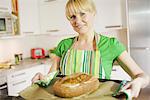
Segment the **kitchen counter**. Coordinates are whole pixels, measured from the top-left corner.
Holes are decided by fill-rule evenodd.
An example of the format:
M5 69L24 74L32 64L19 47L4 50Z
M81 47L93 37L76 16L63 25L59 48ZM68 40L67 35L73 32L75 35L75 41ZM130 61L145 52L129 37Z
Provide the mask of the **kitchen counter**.
M15 96L17 92L17 91L21 91L21 86L22 88L22 89L30 85L31 84L31 80L33 77L37 72L41 72L43 74L47 74L48 71L51 65L51 60L50 58L38 59L33 59L27 58L22 61L17 65L12 65L14 66L9 69L1 70L0 73L0 95L3 94L7 95L9 94L10 92L12 96ZM5 89L8 88L8 93L8 94L6 92L4 93L2 93L4 88ZM13 92L14 91L16 92Z
M50 58L36 59L27 58L21 61L20 62L18 65L13 65L14 68L8 71L17 70L24 69L28 67L31 67L35 65L44 64L50 64L51 63L51 59Z
M0 76L0 85L6 83L6 79L7 73L12 73L16 71L28 68L38 65L43 64L47 64L51 65L51 59L50 58L38 59L24 58L26 59L24 59L21 61L20 62L18 65L12 64L12 65L10 69L1 69L0 72L1 73Z
M17 70L28 67L29 65L33 66L31 65L41 64L50 63L51 61L52 60L48 57L46 58L40 59L36 59L26 58L19 62L19 64L11 64L11 65L10 69L0 69L0 72L4 71L13 70L15 70L13 69Z
M142 89L139 96L137 100L150 100L150 88L146 88Z

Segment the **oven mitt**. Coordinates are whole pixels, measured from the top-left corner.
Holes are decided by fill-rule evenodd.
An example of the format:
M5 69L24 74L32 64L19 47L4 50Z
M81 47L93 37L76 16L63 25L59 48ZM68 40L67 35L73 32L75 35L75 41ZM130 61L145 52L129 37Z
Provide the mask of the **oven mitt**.
M59 71L56 71L52 72L46 75L43 80L39 80L36 82L34 83L37 84L41 87L47 88L52 80L53 79L57 76L58 72Z
M116 97L122 94L125 94L126 96L126 100L132 100L131 94L131 90L130 89L126 90L122 91L124 92L119 92L120 90L127 82L126 80L123 80L120 84L116 90L112 95L112 96Z

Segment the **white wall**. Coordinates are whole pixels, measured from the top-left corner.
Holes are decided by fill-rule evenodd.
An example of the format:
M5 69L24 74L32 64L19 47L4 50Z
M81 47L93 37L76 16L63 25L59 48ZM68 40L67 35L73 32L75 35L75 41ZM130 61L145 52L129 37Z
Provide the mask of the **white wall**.
M13 60L14 58L14 54L19 53L23 53L23 58L30 57L30 49L33 48L39 47L44 48L47 52L48 50L49 49L55 47L59 41L63 38L64 38L63 36L61 37L46 35L35 35L37 36L32 36L18 37L12 38L0 39L0 62L8 60Z
M38 48L36 47L44 48L46 50L46 54L48 54L48 50L57 46L57 45L62 39L75 36L75 34L63 34L61 35L62 32L57 32L59 33L49 34L51 35L46 34L41 35L37 35L23 36L11 38L0 39L0 62L1 62L9 60L13 60L14 58L14 54L19 53L23 53L23 58L31 57L30 56L30 52L31 48ZM102 33L104 35L111 35L117 37L127 48L128 50L128 45L126 29L120 29L122 30L118 29L120 30L113 30L108 33L110 34Z

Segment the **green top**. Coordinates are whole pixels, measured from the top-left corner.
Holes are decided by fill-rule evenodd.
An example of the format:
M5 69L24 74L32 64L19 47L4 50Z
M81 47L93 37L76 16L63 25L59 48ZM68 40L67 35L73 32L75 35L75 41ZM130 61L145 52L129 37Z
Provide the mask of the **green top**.
M100 39L97 46L98 46L99 51L100 49L101 58L102 62L101 60L102 65L104 68L105 72L107 72L106 76L108 77L106 78L110 78L110 76L112 68L113 63L120 54L124 51L125 51L125 48L123 44L121 43L115 38L114 37L112 38L106 36L100 35ZM71 38L68 38L63 40L59 43L57 47L52 53L56 54L57 56L62 57L63 54L66 53L66 52L72 45L74 41L75 37Z

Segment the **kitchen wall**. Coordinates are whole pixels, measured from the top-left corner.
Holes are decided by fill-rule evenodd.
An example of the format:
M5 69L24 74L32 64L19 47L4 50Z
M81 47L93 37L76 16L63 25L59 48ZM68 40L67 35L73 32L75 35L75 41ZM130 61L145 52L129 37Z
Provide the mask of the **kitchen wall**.
M30 49L33 48L38 48L36 47L44 48L46 51L46 55L48 55L48 50L57 46L57 45L62 39L75 36L77 34L66 34L58 35L60 34L59 32L54 34L59 34L57 35L52 34L36 35L22 36L14 37L10 37L2 39L0 39L0 62L11 60L14 60L14 54L18 53L22 53L24 58L30 57ZM109 36L113 36L118 38L118 40L122 42L126 47L127 50L129 50L129 46L128 39L127 29L125 28L123 29L111 29L107 31L109 32L102 32L101 34Z
M34 36L36 35L32 36L18 37L10 38L0 39L0 62L8 60L10 60L14 59L14 54L19 53L23 53L23 58L30 57L30 49L33 48L39 47L43 48L47 51L51 48L55 47L60 40L66 36L57 37L59 36L42 35L38 35Z

